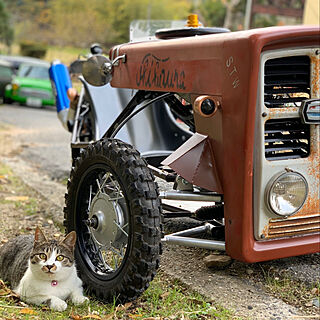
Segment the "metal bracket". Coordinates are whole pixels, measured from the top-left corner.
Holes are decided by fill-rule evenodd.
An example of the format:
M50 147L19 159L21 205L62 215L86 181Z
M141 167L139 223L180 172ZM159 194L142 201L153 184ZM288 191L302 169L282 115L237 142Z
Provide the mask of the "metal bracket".
M117 45L112 51L111 59L112 63L112 66L118 66L119 64L119 60L123 60L122 61L124 64L126 61L126 54L124 54L120 56L119 53L120 49L122 45Z
M122 54L124 55L118 56L113 60L112 61L112 66L117 66L119 65L119 61L122 60L123 63L125 63L127 58L126 59L126 54Z
M219 241L207 239L202 239L189 237L193 235L198 235L202 233L210 233L215 226L209 223L207 223L202 226L197 227L167 235L165 235L163 239L162 237L161 241L170 245L180 245L190 247L195 247L207 249L212 250L216 250L225 251L225 241Z

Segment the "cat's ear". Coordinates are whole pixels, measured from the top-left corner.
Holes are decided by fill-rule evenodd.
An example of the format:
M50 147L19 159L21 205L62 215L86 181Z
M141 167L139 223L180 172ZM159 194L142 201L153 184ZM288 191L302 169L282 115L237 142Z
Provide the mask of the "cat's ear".
M71 231L65 238L61 243L65 244L67 246L72 249L74 249L74 248L76 241L76 233L75 231Z
M44 234L40 228L38 227L36 227L35 232L34 238L34 242L37 243L47 242L47 240Z

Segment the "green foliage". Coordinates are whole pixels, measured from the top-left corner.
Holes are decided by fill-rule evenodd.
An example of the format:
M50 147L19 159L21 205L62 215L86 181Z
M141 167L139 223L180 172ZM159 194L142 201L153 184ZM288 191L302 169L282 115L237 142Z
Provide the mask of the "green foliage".
M277 25L277 23L278 21L276 16L272 15L255 14L252 23L252 27L257 28L267 27Z
M56 0L50 2L52 33L52 43L58 45L69 45L79 47L87 47L94 42L99 42L103 44L109 43L111 40L113 35L113 31L109 21L108 13L109 3L103 0L93 0L89 1L85 0ZM106 10L106 15L101 14Z
M226 13L226 8L224 4L223 4L221 0L204 0L201 5L200 8L201 15L204 17L205 21L204 20L205 25L210 26L222 27L224 25L224 21Z
M129 38L129 26L131 21L141 19L173 20L181 19L186 20L191 8L189 1L185 0L177 0L173 1L169 0L110 0L107 7L105 10L105 14L109 16L109 20L115 33L114 32L113 42L118 43L128 42Z
M5 3L1 0L0 1L0 42L2 42L9 46L12 44L13 40L13 30L10 26L10 17L5 5Z
M22 41L19 43L20 49L20 51L21 55L26 56L28 56L38 58L44 58L45 54L46 56L47 47L45 44L29 41Z
M15 30L18 41L27 40L45 42L51 45L66 46L70 46L86 48L93 42L99 42L106 48L114 44L128 41L130 21L138 19L163 19L167 20L180 19L186 20L187 16L190 12L191 0L105 0L0 0L6 2L15 22Z

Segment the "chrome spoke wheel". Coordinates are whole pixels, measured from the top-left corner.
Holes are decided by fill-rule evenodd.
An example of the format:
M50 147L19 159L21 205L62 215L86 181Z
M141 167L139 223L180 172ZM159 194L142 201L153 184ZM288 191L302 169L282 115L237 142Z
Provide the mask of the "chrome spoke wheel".
M87 147L75 161L75 166L71 171L66 198L65 221L67 231L75 230L77 234L77 242L75 250L76 263L80 276L89 292L104 300L112 301L116 299L121 302L132 300L138 296L148 287L148 283L152 280L159 265L159 257L161 250L161 210L156 183L145 162L133 147L121 141L112 139L97 142Z
M129 226L128 219L128 210L123 192L119 184L111 172L106 171L104 174L98 174L98 178L96 178L95 185L90 184L90 191L88 202L88 219L83 222L88 226L89 240L98 251L98 258L101 262L101 273L110 273L114 272L120 267L126 252L128 241ZM92 199L92 190L98 189L96 194Z

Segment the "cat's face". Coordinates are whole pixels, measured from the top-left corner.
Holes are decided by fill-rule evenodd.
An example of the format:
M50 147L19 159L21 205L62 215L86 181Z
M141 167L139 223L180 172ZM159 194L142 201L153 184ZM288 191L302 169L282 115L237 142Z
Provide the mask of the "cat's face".
M54 240L48 241L45 237L41 230L37 228L35 233L35 237L33 249L30 256L30 266L33 273L39 278L44 280L48 279L55 280L60 280L66 277L71 271L71 269L74 265L74 248L76 237L75 232L69 233L64 240L59 243Z

